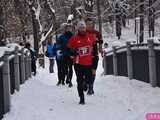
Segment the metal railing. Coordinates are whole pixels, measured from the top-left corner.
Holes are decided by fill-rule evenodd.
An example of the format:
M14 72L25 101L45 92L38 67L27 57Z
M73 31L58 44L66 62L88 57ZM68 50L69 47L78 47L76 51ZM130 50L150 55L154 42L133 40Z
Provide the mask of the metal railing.
M128 41L125 46L121 47L113 47L112 50L106 52L104 58L104 74L106 75L125 76L130 78L128 79L136 79L145 82L149 83L154 87L159 86L160 88L160 44L157 44L153 43L153 40L148 40L148 44L132 45Z
M1 56L0 57L0 119L2 118L5 113L9 112L10 108L10 95L13 94L14 94L15 90L18 91L20 90L20 84L22 84L31 77L32 73L31 72L31 58L30 51L26 50L23 48L21 48L17 45L7 45L7 47L0 47L0 50L3 50L4 52L5 53Z

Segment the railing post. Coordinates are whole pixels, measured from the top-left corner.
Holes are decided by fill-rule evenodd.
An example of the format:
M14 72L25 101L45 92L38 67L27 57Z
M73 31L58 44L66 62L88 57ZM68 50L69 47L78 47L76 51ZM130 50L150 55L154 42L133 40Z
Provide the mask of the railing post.
M3 116L4 112L3 113L4 109L4 105L3 107L4 103L3 105L4 98L4 96L3 89L4 89L3 84L3 73L2 68L3 70L4 61L1 60L1 55L0 58L0 65L1 63L0 68L0 120L4 117Z
M20 89L20 76L19 63L18 49L18 47L15 48L15 52L14 65L14 69L15 73L14 71L15 77L15 88L18 92Z
M26 55L26 59L27 63L26 61L27 67L26 65L27 69L26 67L27 70L27 72L26 76L27 74L27 79L29 79L29 51L27 51Z
M27 68L28 64L27 63L27 54L25 50L24 56L24 60L25 72L25 80L27 80Z
M4 94L4 113L7 113L10 109L10 74L9 61L7 52L5 52L5 54L3 58L4 63L3 70L3 82L4 90L3 88L4 92L3 90Z
M116 47L112 47L113 49L113 67L114 75L117 76L118 74L117 64L117 60Z
M105 53L104 54L103 60L104 70L104 75L107 75L107 64L106 61L107 63L106 58L107 57Z
M21 53L21 61L20 65L21 69L21 83L22 85L25 81L25 69L24 56L24 48L22 48Z
M157 75L156 70L156 61L154 48L154 44L153 40L148 40L148 50L149 64L149 76L150 82L152 86L152 87L156 87L157 86L157 82L156 75Z
M31 78L32 77L32 73L31 64L31 53L29 51L29 77Z
M127 65L128 75L129 79L133 79L133 64L132 57L131 46L130 42L126 42L127 50Z

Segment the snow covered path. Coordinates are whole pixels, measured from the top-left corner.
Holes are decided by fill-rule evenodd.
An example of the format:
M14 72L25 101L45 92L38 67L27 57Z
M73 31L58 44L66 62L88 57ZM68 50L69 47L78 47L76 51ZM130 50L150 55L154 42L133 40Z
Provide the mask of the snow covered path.
M57 80L56 73L52 74L48 74L48 69L39 69L38 75L25 83L25 84L21 86L21 91L16 93L12 97L12 101L11 112L5 115L3 120L145 120L146 113L151 112L160 112L160 88L153 88L149 85L135 80L131 80L131 81L124 77L105 76L101 76L102 71L101 64L98 69L98 72L95 89L95 96L86 96L86 105L79 105L78 102L79 100L76 88L75 75L73 80L74 82L74 88L69 88L65 86L56 87Z

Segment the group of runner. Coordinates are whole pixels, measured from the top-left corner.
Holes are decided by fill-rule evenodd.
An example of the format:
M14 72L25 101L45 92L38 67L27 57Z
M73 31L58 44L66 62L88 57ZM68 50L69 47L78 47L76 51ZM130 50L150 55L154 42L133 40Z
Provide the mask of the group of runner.
M102 46L103 42L101 33L96 30L95 29L95 21L91 18L86 18L85 20L81 20L77 23L76 27L76 31L77 32L73 31L73 26L70 22L62 25L63 30L61 34L57 36L55 42L52 41L54 40L49 40L48 43L46 54L50 61L50 65L49 69L50 73L54 73L53 65L54 67L54 59L56 59L57 66L58 72L58 79L57 86L62 85L68 84L69 88L73 86L72 81L73 71L73 67L74 69L76 74L77 84L77 88L80 99L79 104L85 104L85 99L84 94L85 90L89 96L94 94L94 83L96 75L96 70L98 65L99 57L99 52L102 56L103 54Z

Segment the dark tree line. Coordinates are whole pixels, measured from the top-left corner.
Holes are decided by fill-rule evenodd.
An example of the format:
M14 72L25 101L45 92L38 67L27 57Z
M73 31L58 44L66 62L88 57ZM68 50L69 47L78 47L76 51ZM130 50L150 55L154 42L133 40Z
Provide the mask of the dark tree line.
M73 14L74 20L84 18L88 16L94 18L99 26L99 31L102 32L102 24L109 22L111 24L115 24L115 29L118 39L120 39L122 32L122 28L127 26L126 22L129 19L135 19L135 30L135 34L139 33L139 41L140 43L144 41L144 26L147 24L148 28L148 35L151 37L155 36L155 20L159 15L159 10L160 0L0 0L0 30L1 42L4 38L8 39L13 38L19 38L18 40L25 43L28 39L26 38L33 35L34 41L34 48L38 51L43 41L49 37L50 35L54 35L55 32L58 31L60 24L67 21L68 15ZM138 31L137 27L140 28ZM15 41L10 40L14 43ZM136 18L141 18L137 20ZM147 23L146 22L147 19Z

